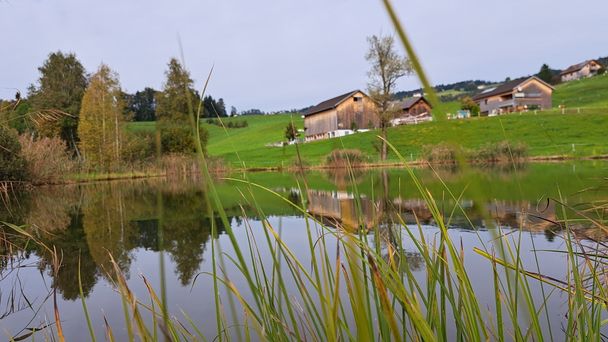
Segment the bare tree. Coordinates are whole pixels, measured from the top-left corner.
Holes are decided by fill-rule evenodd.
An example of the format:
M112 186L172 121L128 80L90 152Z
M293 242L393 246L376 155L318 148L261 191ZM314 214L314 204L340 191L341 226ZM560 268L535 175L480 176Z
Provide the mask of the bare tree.
M368 74L369 79L368 86L368 91L370 96L377 106L377 112L382 138L386 140L386 131L398 108L392 108L390 104L396 83L399 78L412 75L414 72L410 61L407 57L403 57L396 51L393 36L378 36L374 35L367 38L369 45L369 49L365 56L366 60L371 63L371 68ZM381 152L381 160L386 160L387 154L387 146L386 141L382 141Z

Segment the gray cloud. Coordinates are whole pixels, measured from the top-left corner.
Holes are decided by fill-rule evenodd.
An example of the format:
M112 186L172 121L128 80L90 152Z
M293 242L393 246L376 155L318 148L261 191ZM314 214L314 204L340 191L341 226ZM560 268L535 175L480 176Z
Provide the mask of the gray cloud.
M131 92L150 86L158 89L162 86L167 60L173 56L179 56L178 35L181 39L187 65L199 87L213 64L215 69L209 92L240 109L255 108L273 110L306 106L352 89L366 87L368 65L363 58L366 48L366 36L379 33L392 33L392 28L380 1L313 0L307 1L266 0L252 1L198 1L116 0L100 1L78 0L0 0L0 29L4 51L0 60L0 98L12 97L14 88L25 89L39 77L37 69L52 51L74 52L90 72L103 61L120 74L123 87ZM461 0L411 1L393 0L432 81L442 83L471 79L497 80L536 72L543 62L559 69L587 58L608 55L605 17L608 7L606 0L593 0L578 2L559 0L513 0L506 2L479 0ZM418 87L417 79L402 80L399 86L403 89Z

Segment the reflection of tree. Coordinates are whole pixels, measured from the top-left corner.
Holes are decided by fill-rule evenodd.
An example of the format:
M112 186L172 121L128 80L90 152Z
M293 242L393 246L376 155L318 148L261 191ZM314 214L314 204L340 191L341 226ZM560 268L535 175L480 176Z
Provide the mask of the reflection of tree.
M72 214L69 225L60 233L56 234L49 234L41 241L47 246L52 249L54 246L61 259L61 265L57 273L54 277L52 286L58 289L66 300L74 300L79 297L78 278L78 265L80 256L80 276L82 281L83 293L86 297L95 285L98 275L96 264L91 256L83 228L82 222L83 218L82 214L77 212ZM47 265L51 265L53 258L51 252L38 245L38 253L42 260L41 266ZM49 274L53 275L52 270Z
M361 183L367 174L364 170L356 168L351 169L345 168L333 168L327 170L326 174L330 181L335 184L338 188L342 190L349 186L355 185Z
M63 187L41 188L36 190L36 194L32 196L31 201L30 210L27 216L26 223L29 229L41 232L58 232L64 229L70 225L73 208L77 205L80 198L78 189L73 186L65 186Z
M192 192L188 193L176 194L172 193L163 195L164 213L163 239L165 244L163 249L167 250L171 255L176 264L176 271L183 285L188 284L196 273L203 260L203 254L206 244L209 239L211 232L211 220L205 215L206 211L206 207L203 194L199 192ZM215 223L217 227L221 227L221 223L218 219Z
M82 207L83 217L83 228L86 234L86 238L92 257L105 274L113 270L110 254L117 263L122 272L128 273L131 258L129 252L132 246L128 245L130 238L136 231L128 220L125 205L125 196L127 192L123 186L109 183L108 186L98 187L94 193L88 192Z

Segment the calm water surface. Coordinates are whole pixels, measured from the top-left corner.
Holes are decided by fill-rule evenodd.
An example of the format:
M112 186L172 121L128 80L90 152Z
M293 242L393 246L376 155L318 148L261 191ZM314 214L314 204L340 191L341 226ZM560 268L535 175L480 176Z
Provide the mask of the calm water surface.
M53 321L52 289L56 288L62 323L68 341L89 340L80 299L77 279L79 262L84 292L96 334L104 336L103 317L109 321L118 340L127 338L120 298L107 271L111 269L110 254L115 258L128 279L129 286L144 303L150 302L142 276L158 290L162 276L159 265L161 258L165 261L165 277L170 312L180 319L185 311L209 337L215 336L215 312L212 280L206 273L211 271L211 241L215 240L226 255L234 254L219 217L208 217L201 185L197 181L153 179L38 188L11 196L8 207L0 208L0 220L26 226L27 231L61 253L62 265L56 275L51 270L52 256L43 247L29 244L24 253L4 248L0 279L0 329L6 338L26 334L27 328L42 327ZM564 249L562 233L553 222L563 219L564 214L552 199L556 199L581 210L608 202L608 162L586 162L522 165L515 171L508 167L474 168L466 172L452 169L418 169L416 173L438 202L449 223L451 236L463 243L466 263L481 303L491 313L494 304L490 262L473 252L474 247L491 247L499 228L504 234L521 228L523 261L526 268L536 270L534 249L543 273L561 279L565 277L565 256L543 250ZM249 181L263 186L296 203L303 203L307 211L328 227L354 231L359 227L379 227L381 232L397 228L402 220L419 235L416 220L423 226L422 233L429 242L436 238L438 230L430 213L405 170L390 169L359 172L311 172L302 177L289 173L252 173L245 176ZM239 242L246 247L248 230L262 241L264 232L260 217L266 216L268 221L306 265L311 257L307 244L307 225L302 212L268 191L224 178L216 183L220 198ZM554 292L549 302L550 327L545 323L544 328L559 333L566 314L565 296ZM424 260L416 251L411 239L402 234L401 239L408 252L408 264L422 283L426 273ZM604 241L608 236L599 229L580 224L573 226L575 235L584 240ZM229 262L224 267L238 287L246 287ZM271 262L270 249L261 247L263 262ZM9 234L8 240L18 245L23 239ZM532 291L540 297L540 287L536 284ZM218 234L212 234L212 224L219 228ZM244 176L236 174L229 177L240 178ZM368 239L375 240L371 231Z

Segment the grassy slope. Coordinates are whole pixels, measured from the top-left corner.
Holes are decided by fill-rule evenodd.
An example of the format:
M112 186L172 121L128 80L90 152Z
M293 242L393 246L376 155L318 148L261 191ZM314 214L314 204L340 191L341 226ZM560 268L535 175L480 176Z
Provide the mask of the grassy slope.
M553 104L556 108L560 105L564 105L568 108L584 107L601 108L608 108L608 74L607 74L587 79L568 82L557 86L553 98Z
M608 153L608 141L605 137L605 127L608 127L608 108L608 94L608 75L560 85L556 88L553 101L555 105L564 104L570 108L578 106L588 108L580 114L563 115L553 111L538 114L530 113L452 121L443 120L411 126L400 126L389 130L389 141L407 158L417 159L423 146L445 142L475 149L487 143L504 140L527 143L531 156L561 155L588 156ZM202 124L210 133L208 150L211 155L221 157L233 165L242 165L241 160L249 167L267 167L293 164L297 158L296 146L276 147L266 147L267 144L283 140L285 126L293 119L299 129L303 127L303 121L299 116L275 115L273 116L248 116L240 118L227 118L225 122L232 120L247 120L249 126L245 128L227 129L227 133L223 128L214 125ZM341 148L359 149L375 161L377 154L373 144L377 142L377 130L339 138L298 145L302 156L307 163L314 165L323 163L326 155L334 149ZM449 102L436 109L435 114L440 117L449 112L454 113L459 107L458 102ZM154 130L154 123L130 123L129 130ZM388 156L393 161L397 161L395 156Z

